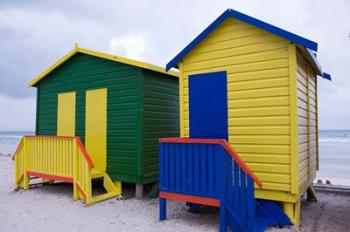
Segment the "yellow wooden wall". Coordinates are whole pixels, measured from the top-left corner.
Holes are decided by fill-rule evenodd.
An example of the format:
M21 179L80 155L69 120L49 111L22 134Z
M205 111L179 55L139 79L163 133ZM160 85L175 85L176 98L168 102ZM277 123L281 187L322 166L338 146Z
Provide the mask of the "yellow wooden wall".
M296 67L296 60L289 60L291 49L295 52L295 45L284 39L240 21L232 19L227 19L184 58L180 65L180 88L181 118L181 136L189 136L188 86L188 74L203 73L217 71L228 71L228 101L229 129L229 142L263 182L263 190L273 190L287 193L291 191L291 172L298 171L291 164L291 144L297 139L291 137L291 129L290 90L290 76L293 70L289 70L290 63L294 62ZM277 198L268 193L269 197L278 200L284 197ZM258 197L263 195L257 192Z
M315 73L298 51L297 56L297 85L298 107L298 136L299 158L299 185L302 193L315 178L318 164L318 146L317 109L317 79Z

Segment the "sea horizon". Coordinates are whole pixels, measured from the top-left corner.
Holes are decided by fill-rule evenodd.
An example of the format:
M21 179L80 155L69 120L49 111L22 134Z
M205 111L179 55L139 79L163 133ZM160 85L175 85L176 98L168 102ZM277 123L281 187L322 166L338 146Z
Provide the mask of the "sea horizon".
M320 179L323 183L329 180L332 184L341 185L346 185L350 186L350 175L347 164L350 163L350 129L323 129L319 131L318 143L319 145L319 163L320 169L317 173L316 181ZM23 135L32 135L36 132L28 130L18 130L14 131L0 131L0 155L12 156L17 147L18 144Z

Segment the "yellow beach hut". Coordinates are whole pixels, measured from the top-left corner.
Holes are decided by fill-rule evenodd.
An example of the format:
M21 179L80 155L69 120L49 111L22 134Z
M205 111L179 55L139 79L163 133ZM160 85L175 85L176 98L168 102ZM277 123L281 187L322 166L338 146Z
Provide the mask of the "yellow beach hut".
M217 77L225 75L227 86L227 103L223 104L227 113L227 124L224 128L228 141L262 182L263 186L254 190L256 198L281 202L284 210L294 224L299 225L300 205L300 198L308 190L310 198L314 194L312 184L319 166L318 152L317 75L327 79L331 79L330 75L323 72L316 58L317 43L229 8L211 24L166 65L166 69L178 68L180 75L179 83L180 101L180 125L182 137L191 137L191 127L193 123L190 119L191 109L189 102L189 96L191 92L191 78L195 78L198 84L201 74L204 79L211 73L221 73ZM201 124L208 128L212 126L208 123ZM211 86L210 91L215 91L215 86ZM202 95L206 95L205 90Z

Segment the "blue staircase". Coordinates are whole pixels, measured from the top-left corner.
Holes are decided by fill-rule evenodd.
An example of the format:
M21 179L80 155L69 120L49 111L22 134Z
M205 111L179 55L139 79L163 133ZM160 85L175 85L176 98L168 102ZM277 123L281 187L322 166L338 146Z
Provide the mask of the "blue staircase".
M293 225L289 218L283 211L281 207L275 202L267 200L256 199L255 202L255 231L257 232L261 232L266 230L269 226L282 228L280 227L286 226ZM199 213L200 206L199 204L187 203L188 209L189 212L194 213ZM231 225L230 228L234 228L234 225Z
M289 218L283 211L281 207L275 202L267 200L264 200L256 199L255 203L256 207L255 206L256 214L255 212L256 218L256 222L255 231L264 231L267 227L271 226L276 227L280 227L289 225L293 225L292 224Z
M224 139L201 139L179 138L168 138L164 139L160 139L160 220L166 220L166 200L174 200L186 202L194 212L198 211L198 205L206 205L220 207L220 232L226 232L228 228L232 231L252 232L259 231L263 231L269 226L292 225L289 219L283 212L276 202L264 200L256 200L254 196L254 183L259 187L263 186L261 182L245 164L229 144Z

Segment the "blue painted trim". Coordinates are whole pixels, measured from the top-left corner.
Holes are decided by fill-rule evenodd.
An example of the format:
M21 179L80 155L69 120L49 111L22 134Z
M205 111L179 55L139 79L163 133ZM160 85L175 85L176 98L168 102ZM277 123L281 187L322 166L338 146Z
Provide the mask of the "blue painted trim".
M293 42L299 45L317 52L318 47L317 43L295 34L287 31L280 28L257 19L234 10L228 9L223 13L211 24L192 41L177 55L166 65L166 70L176 67L179 62L197 45L225 20L230 17L237 19L262 29L276 35Z
M331 81L332 79L330 74L323 72L322 78L323 76L323 78L328 80Z

